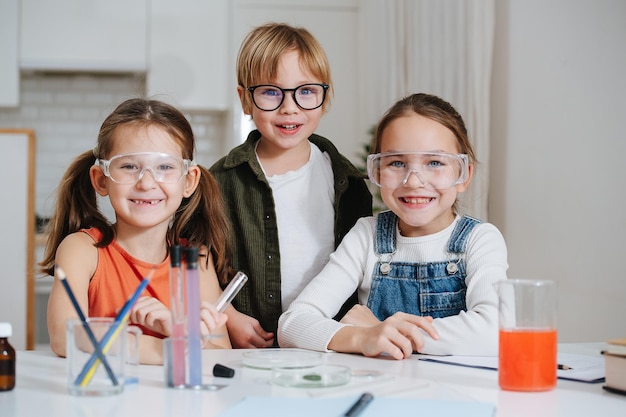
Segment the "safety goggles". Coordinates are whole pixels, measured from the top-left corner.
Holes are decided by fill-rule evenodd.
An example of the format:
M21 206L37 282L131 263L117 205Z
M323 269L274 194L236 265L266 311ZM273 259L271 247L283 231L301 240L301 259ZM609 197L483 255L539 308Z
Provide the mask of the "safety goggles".
M468 155L464 154L454 154L439 152L392 152L368 155L367 168L370 180L379 187L391 189L405 186L413 173L424 186L430 186L435 189L447 189L465 182L469 175Z
M136 184L144 175L148 171L150 172L155 181L162 183L173 183L177 182L188 173L188 169L192 164L191 160L181 158L167 153L145 152L115 155L108 160L102 159L96 159L95 165L100 167L105 175L118 184Z

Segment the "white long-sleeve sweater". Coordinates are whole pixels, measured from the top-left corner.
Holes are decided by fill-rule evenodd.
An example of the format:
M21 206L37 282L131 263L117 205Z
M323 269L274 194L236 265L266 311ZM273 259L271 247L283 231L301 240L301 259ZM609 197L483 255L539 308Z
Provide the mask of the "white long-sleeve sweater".
M337 331L345 325L332 319L345 301L357 288L360 304L366 305L371 286L372 272L378 259L374 248L376 217L367 217L359 220L345 237L324 268L305 288L279 320L278 331L278 342L281 347L296 347L327 352L327 346ZM477 355L496 355L498 351L498 299L493 283L505 279L508 266L506 245L500 232L493 224L480 223L471 232L465 254L467 291L466 300L467 311L462 311L458 315L434 319L433 324L439 334L439 340L434 340L424 332L426 343L420 353L432 354ZM403 237L397 229L397 247L392 262L430 262L450 259L446 245L459 218L458 216L449 227L432 235L417 237Z

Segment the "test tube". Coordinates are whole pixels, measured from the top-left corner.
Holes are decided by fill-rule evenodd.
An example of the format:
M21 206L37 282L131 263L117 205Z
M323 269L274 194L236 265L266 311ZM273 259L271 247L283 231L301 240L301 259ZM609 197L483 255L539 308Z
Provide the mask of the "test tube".
M170 247L170 289L172 322L171 349L170 367L171 371L171 381L167 381L174 387L184 387L186 382L185 355L185 323L186 319L185 310L185 286L183 272L181 266L181 248L178 244Z
M202 385L202 361L201 352L202 346L200 320L201 305L198 266L198 247L191 247L185 249L186 259L185 280L186 284L187 306L187 332L188 336L189 366L189 385L193 387L198 387Z
M217 300L216 307L217 310L222 313L225 311L229 304L246 283L249 278L242 272L240 270L230 282L223 292L219 299Z

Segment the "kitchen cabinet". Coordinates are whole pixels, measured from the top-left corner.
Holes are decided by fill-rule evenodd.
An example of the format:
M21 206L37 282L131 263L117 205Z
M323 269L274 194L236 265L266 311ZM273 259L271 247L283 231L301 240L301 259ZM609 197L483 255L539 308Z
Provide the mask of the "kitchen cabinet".
M148 95L167 101L183 109L194 110L226 110L228 106L228 92L236 87L227 83L229 73L234 71L233 63L228 59L230 49L228 20L229 10L228 0L181 0L174 2L167 0L152 0L151 5L150 20L151 28L149 60L150 70L147 75L147 89Z
M0 3L0 101L0 107L16 107L19 103L19 83L20 79L18 63L18 28L19 6L19 0L2 0Z
M142 72L147 70L148 14L150 0L21 0L20 33L20 68L25 69L63 71L130 72Z

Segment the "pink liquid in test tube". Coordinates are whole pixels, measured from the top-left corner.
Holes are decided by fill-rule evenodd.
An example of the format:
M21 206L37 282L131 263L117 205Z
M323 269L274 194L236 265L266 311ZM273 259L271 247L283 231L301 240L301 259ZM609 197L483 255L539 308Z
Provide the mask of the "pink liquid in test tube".
M186 318L185 311L185 286L183 273L181 266L181 247L177 245L170 248L170 289L172 320L171 350L171 360L172 382L173 386L178 387L185 386L186 380L185 339L185 322Z

